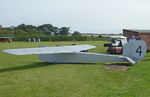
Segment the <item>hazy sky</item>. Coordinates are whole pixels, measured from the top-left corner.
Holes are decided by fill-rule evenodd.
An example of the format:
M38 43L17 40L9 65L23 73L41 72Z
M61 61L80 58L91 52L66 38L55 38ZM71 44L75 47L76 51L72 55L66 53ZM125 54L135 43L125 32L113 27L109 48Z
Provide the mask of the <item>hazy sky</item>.
M150 29L150 0L0 0L0 24L4 26L15 26L22 23L28 24L37 25L48 23L52 24L52 25L60 27L65 26L71 27L72 30L76 30L82 32L104 33L121 32L123 28L134 29Z

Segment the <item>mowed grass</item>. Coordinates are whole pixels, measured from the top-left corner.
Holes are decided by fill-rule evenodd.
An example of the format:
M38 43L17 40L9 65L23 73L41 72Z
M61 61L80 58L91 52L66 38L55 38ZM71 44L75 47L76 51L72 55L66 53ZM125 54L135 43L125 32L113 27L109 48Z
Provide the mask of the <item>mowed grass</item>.
M26 55L20 56L3 53L4 52L0 51L0 97L149 97L150 93L150 53L148 53L144 60L133 65L129 67L129 70L123 71L109 71L105 70L105 66L112 63L87 64L53 64L42 62L38 59L38 55ZM79 42L75 41L73 42L51 42L31 43L19 42L15 42L11 44L7 43L0 43L0 50L7 49L36 47L41 46L54 46L59 45L80 44L90 44L98 47L89 51L91 52L102 53L106 53L106 48L102 47L104 42L97 41L93 41Z

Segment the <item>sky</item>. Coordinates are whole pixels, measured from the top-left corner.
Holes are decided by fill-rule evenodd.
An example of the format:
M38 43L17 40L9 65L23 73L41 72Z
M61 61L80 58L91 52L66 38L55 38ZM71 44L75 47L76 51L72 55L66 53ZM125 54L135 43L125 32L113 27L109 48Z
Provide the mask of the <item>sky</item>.
M122 29L150 29L150 0L0 0L0 23L3 27L14 26L24 23L27 24L36 25L36 26L49 23L55 26L60 27L70 27L72 32L73 31L78 31L82 33L122 33Z

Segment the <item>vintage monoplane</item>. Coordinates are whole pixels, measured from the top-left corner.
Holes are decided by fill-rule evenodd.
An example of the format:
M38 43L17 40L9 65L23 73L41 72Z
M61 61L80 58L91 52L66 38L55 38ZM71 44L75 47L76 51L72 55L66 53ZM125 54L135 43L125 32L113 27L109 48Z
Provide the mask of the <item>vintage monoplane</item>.
M22 55L35 54L39 54L39 58L44 61L52 63L91 63L108 62L129 62L133 64L142 59L143 59L146 53L147 47L146 43L142 40L134 40L127 43L123 46L123 55L116 55L100 54L96 53L82 52L96 47L91 45L74 45L68 46L50 47L46 47L34 48L30 48L12 49L8 49L2 51L4 52L17 55Z

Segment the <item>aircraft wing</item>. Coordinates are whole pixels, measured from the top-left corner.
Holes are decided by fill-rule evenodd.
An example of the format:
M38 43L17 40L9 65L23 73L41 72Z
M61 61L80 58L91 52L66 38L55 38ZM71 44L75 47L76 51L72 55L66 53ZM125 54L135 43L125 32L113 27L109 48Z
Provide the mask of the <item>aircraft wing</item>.
M85 50L92 49L93 48L97 48L95 46L89 45L73 45L71 46L67 46L53 47L48 47L34 48L28 48L14 49L9 49L3 50L3 52L11 54L20 55L36 54L46 54L61 53L70 53L79 52Z

